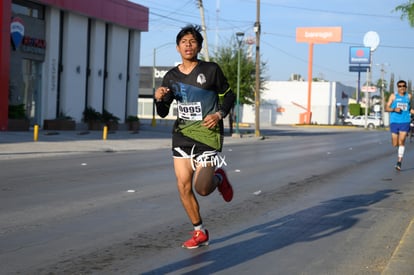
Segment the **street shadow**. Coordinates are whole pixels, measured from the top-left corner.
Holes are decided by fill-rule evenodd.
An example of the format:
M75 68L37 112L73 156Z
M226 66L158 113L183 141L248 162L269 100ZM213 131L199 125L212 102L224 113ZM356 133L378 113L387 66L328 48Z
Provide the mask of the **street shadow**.
M261 135L266 136L332 136L336 135L343 134L344 130L340 131L336 131L335 129L331 129L327 130L328 129L318 131L314 129L310 131L306 129L295 129L289 130L283 129L279 129L275 128L277 129L265 129L261 130Z
M198 249L187 259L168 264L140 274L163 274L173 272L178 272L182 274L210 274L228 269L239 264L256 258L268 253L296 243L305 242L310 242L327 237L348 229L355 225L360 220L357 216L369 211L368 207L389 197L396 189L386 189L369 194L346 196L322 202L318 205L265 223L256 225L222 238L211 241L210 245L228 241L235 238L243 239L242 241L214 249L211 245L208 250ZM179 271L190 266L199 266L186 273Z
M342 134L345 132L353 132L357 131L361 132L362 129L354 128L348 128L350 129L342 128L340 130L333 128L335 127L329 128L317 129L303 128L303 129L299 127L290 129L280 128L276 126L273 128L266 128L260 130L260 136L265 137L273 137L290 136L294 137L299 136L333 136ZM255 134L255 129L241 129L240 132L242 136L247 136ZM226 128L224 135L227 136L233 136ZM367 133L366 131L361 133Z

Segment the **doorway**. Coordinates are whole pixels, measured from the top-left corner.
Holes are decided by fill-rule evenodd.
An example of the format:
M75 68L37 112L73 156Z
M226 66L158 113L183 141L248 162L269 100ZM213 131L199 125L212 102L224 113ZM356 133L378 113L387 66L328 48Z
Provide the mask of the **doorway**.
M23 59L22 62L23 89L23 102L26 107L26 114L29 119L32 126L41 122L40 114L41 90L41 81L42 77L41 72L42 63L34 60L27 59Z

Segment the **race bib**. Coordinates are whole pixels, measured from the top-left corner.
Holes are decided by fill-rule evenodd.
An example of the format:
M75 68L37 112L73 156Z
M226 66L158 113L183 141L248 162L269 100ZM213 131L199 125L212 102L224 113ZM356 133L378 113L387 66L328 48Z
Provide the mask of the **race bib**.
M178 111L178 115L180 119L187 120L191 120L196 121L194 120L200 121L203 119L202 116L202 111L201 102L191 102L183 103L179 102L177 107Z
M402 102L397 102L396 107L401 109L402 111L406 111L408 110L408 106L407 105L409 104Z

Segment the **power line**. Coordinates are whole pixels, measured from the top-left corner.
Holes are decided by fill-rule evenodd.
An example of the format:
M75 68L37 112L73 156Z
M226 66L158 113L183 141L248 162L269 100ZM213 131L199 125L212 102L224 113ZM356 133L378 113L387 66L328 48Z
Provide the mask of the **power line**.
M175 22L180 22L186 24L190 22L179 19L181 18L191 18L198 19L198 17L188 12L179 12L185 10L185 7L190 6L194 7L193 6L193 0L189 0L174 10L168 9L163 9L158 7L151 7L149 10L149 14L160 18L156 19L151 19L152 23L159 23L166 19ZM157 11L158 12L154 12L153 10ZM178 19L176 18L178 15Z
M380 47L382 48L401 49L414 50L414 46L410 46L394 45L385 45L381 44ZM264 32L261 34L268 35L273 35L273 36L289 38L296 39L296 36L294 35L285 34L277 33ZM337 44L353 45L353 46L357 45L361 45L364 43L358 42L349 42L343 41Z
M339 11L331 10L319 9L309 8L301 6L292 6L280 4L268 3L263 3L266 5L278 7L282 8L298 10L302 10L311 12L324 13L334 14L345 15L349 15L366 17L385 18L397 19L400 20L400 16L394 16L382 14L374 14L362 13L347 11Z

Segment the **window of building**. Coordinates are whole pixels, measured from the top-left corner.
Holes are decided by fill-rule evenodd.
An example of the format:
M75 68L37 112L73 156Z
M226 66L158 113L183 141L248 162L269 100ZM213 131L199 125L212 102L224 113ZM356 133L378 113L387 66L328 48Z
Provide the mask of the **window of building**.
M41 5L33 2L21 0L13 0L12 5L12 10L13 14L19 14L28 16L44 20L44 6Z

